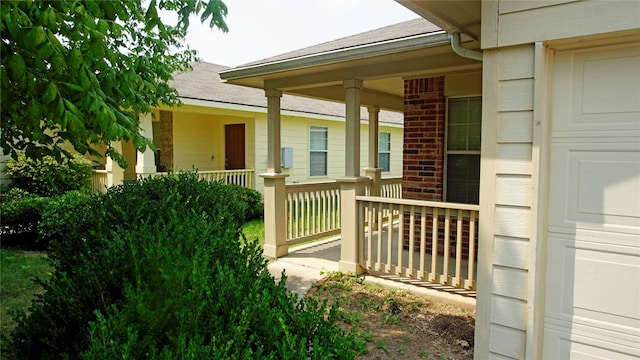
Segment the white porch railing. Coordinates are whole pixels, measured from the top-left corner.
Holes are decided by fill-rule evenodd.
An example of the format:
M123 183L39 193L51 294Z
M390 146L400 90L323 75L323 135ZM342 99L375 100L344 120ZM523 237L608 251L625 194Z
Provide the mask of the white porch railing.
M108 185L108 174L107 170L93 170L91 178L91 190L94 192L106 192Z
M225 184L232 184L239 185L244 187L253 188L254 186L253 178L254 170L252 169L239 169L237 170L227 170L205 171L198 171L197 173L199 178L202 178L208 181L217 181L221 182Z
M291 245L339 234L340 230L340 185L334 181L322 182L295 184L286 185L287 201L287 243ZM384 197L401 197L401 177L381 179L380 193ZM369 192L370 186L365 190Z
M387 198L402 198L402 177L391 177L389 178L382 178L380 181L380 196ZM365 186L365 196L373 196L371 193L371 182Z
M340 233L340 188L338 183L333 181L329 182L323 182L296 184L286 185L287 207L287 244L294 245L303 242L338 234Z
M402 177L394 177L392 178L382 178L381 181L380 196L386 198L393 198L398 199L402 198Z
M432 202L362 196L358 196L358 228L363 242L359 247L359 261L361 266L368 270L386 273L453 287L471 290L475 289L477 236L479 207L474 205Z
M209 181L218 181L227 184L233 184L243 186L243 187L254 188L254 169L241 169L237 170L225 170L203 171L197 171L197 177ZM96 192L105 192L108 185L108 171L104 170L94 170L91 178L92 184L92 190ZM159 172L151 174L149 176L165 176L169 174L166 172Z
M221 182L224 184L232 184L239 185L244 187L253 188L253 179L254 169L239 169L237 170L223 170L201 171L197 171L197 175L199 179L203 179L209 181L216 181ZM169 174L166 172L158 172L151 176L165 176Z

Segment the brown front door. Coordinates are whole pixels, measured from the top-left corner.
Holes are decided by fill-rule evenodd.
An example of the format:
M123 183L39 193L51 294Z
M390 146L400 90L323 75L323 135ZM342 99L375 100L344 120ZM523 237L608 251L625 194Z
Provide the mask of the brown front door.
M225 170L241 169L245 168L245 124L230 124L225 126Z

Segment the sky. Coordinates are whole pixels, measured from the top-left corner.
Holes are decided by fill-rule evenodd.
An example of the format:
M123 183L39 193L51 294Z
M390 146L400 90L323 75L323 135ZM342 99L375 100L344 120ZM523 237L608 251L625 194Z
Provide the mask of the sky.
M200 59L208 62L232 67L313 45L416 18L419 16L393 0L222 0L229 7L226 22L230 32L224 33L217 29L210 29L196 20L192 20L186 40L190 47L197 50Z

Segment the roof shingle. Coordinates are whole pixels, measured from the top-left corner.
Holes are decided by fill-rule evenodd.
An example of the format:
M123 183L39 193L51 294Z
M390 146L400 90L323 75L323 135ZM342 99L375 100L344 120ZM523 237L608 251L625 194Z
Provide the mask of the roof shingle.
M263 90L230 84L221 81L219 72L229 68L225 66L204 62L191 63L193 70L174 74L174 78L170 83L178 92L180 97L187 99L193 99L231 104L244 105L267 109L267 100ZM345 104L284 94L283 95L280 109L304 113L339 117L345 118ZM379 122L399 125L403 125L403 113L380 110ZM361 119L368 120L367 109L362 107Z

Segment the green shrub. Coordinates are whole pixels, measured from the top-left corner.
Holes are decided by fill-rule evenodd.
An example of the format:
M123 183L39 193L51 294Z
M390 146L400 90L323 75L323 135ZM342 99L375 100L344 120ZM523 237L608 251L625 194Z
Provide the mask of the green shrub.
M46 197L63 193L72 190L90 189L91 179L92 169L90 161L78 155L68 158L57 159L51 156L46 156L40 159L31 159L26 157L23 153L19 153L17 159L9 159L6 164L6 173L13 181L12 186L18 187L38 195Z
M49 282L44 285L46 292L34 302L28 314L19 317L10 348L17 358L75 358L98 359L127 358L201 358L224 359L296 358L339 359L354 358L359 349L352 335L346 334L335 325L336 312L329 311L328 321L324 319L327 309L310 300L300 299L286 290L284 282L276 283L266 269L266 262L256 242L241 241L237 233L247 208L232 187L198 180L193 173L127 183L102 195L69 199L60 203L59 210L76 204L84 216L60 216L63 233L70 221L86 231L70 231L67 237L54 231L50 234L52 241L50 255L57 269Z
M88 226L102 220L94 220L90 217L98 217L102 215L94 211L98 209L100 194L87 191L70 191L62 195L51 197L43 208L42 216L38 224L38 241L49 249L54 242L55 250L62 256L74 257L82 251L73 246L85 242L90 231L84 226ZM66 239L76 239L76 241L66 241Z
M38 224L41 219L43 211L50 199L35 195L21 189L14 188L1 194L0 215L1 220L0 233L3 246L16 246L28 249L45 249L46 243L38 242Z
M246 222L257 219L263 218L264 214L264 205L262 195L256 190L245 187L238 185L227 185L230 187L237 193L241 201L247 204L247 209L244 218L244 222Z

